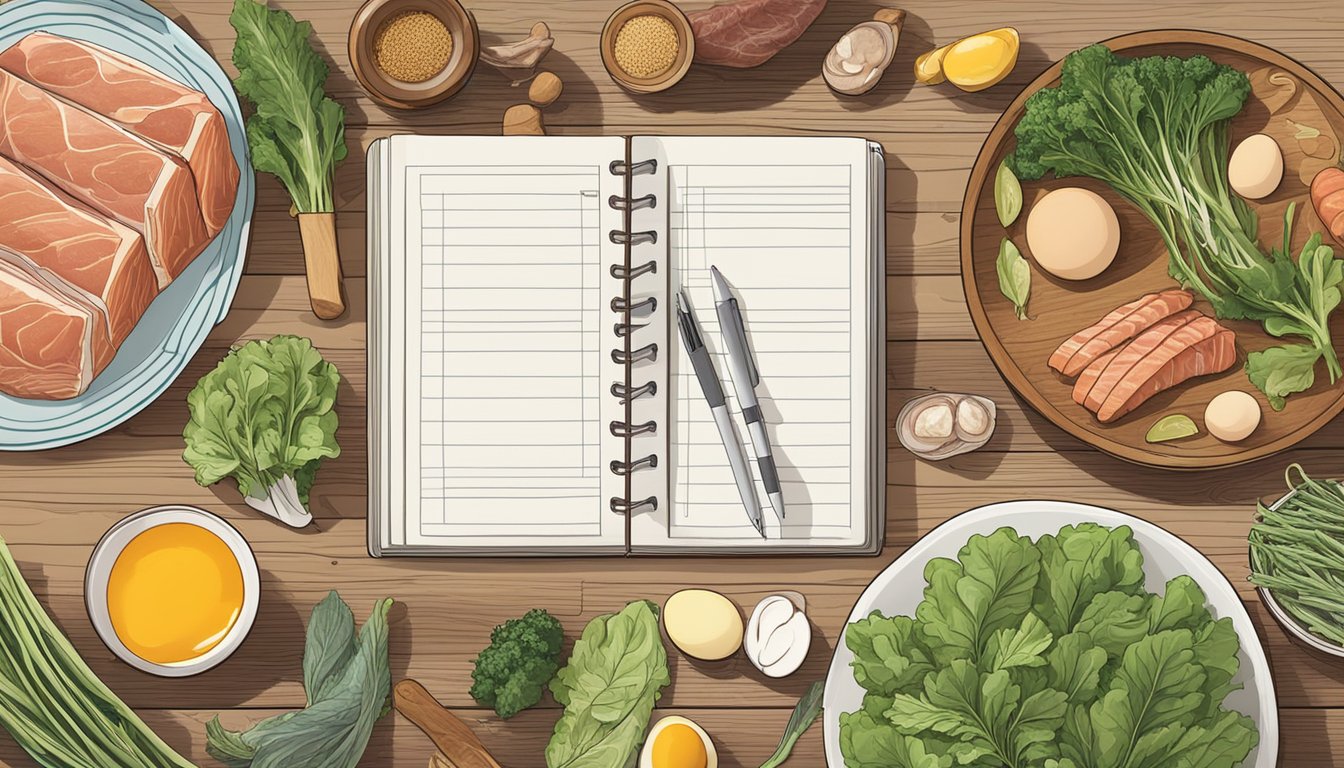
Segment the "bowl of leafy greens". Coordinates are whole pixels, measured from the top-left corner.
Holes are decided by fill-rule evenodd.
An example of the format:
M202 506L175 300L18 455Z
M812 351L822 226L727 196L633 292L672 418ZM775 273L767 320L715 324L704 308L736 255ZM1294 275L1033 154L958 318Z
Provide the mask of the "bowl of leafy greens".
M1248 613L1228 580L1199 552L1166 530L1130 515L1089 505L1052 501L1012 501L978 508L956 516L930 532L877 576L856 602L829 668L824 703L825 750L829 768L978 765L1068 768L1200 765L1209 768L1269 768L1277 762L1279 720L1269 665Z

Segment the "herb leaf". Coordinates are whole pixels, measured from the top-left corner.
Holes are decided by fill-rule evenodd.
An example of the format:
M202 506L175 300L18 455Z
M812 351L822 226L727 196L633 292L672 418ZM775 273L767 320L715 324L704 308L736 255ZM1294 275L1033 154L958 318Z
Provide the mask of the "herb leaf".
M1027 319L1026 308L1029 299L1031 279L1031 272L1029 264L1012 241L1007 238L1002 238L996 263L1000 292L1013 302L1018 320Z
M1288 344L1269 348L1262 351L1253 352L1248 355L1245 368L1250 381L1265 394L1272 408L1277 411L1283 409L1288 395L1307 390L1314 384L1314 367L1322 355L1317 349L1307 344Z
M994 197L997 216L1002 226L1006 229L1013 224L1019 216L1023 203L1023 195L1019 180L1007 162L1001 161L996 172L994 188Z

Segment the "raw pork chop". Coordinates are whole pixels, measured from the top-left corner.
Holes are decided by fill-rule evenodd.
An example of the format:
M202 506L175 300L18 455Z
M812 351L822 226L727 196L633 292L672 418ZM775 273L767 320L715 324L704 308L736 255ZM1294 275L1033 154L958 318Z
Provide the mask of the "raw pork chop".
M139 234L88 209L14 163L0 157L0 230L0 247L9 249L91 295L109 329L112 343L118 346L129 335L158 291L153 269Z
M1069 377L1076 376L1100 356L1113 349L1165 318L1190 307L1193 302L1193 295L1183 290L1168 290L1158 293L1148 294L1113 311L1096 324L1075 334L1061 345L1051 356L1049 365Z
M39 173L82 202L136 230L142 235L155 268L160 289L184 270L208 241L191 172L185 163L110 122L50 94L0 68L0 153Z
M239 177L222 115L203 94L178 83L144 65L96 45L35 31L0 53L0 66L49 92L73 102L182 157L192 170L206 228L212 237L223 227L233 208Z
M23 257L0 249L0 391L15 397L37 399L67 399L79 395L112 358L114 350L107 336L106 325L87 296L44 271L36 268Z

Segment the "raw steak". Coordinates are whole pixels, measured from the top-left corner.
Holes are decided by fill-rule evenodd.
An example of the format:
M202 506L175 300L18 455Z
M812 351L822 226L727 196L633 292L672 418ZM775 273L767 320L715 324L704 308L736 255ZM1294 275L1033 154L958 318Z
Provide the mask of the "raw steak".
M0 156L0 209L6 213L0 220L0 246L16 253L90 295L108 327L112 343L118 346L128 336L158 292L155 275L139 234L88 209L14 163Z
M827 0L738 0L687 14L695 36L695 62L741 68L754 67L767 61L784 48L796 41L816 19L824 8Z
M223 227L233 208L240 173L233 157L223 117L205 96L133 60L99 46L35 31L0 53L0 66L33 84L115 122L123 128L182 157L193 173L206 229L212 237Z
M184 270L208 241L191 172L185 163L110 122L30 84L0 68L0 153L39 173L82 202L141 233L154 266L160 289Z
M23 257L0 249L0 391L16 397L36 399L67 399L79 395L112 358L114 350L107 336L106 325L87 296L46 272L35 267Z
M1101 422L1113 421L1127 414L1158 393L1198 376L1220 373L1232 367L1237 358L1234 332L1214 324L1217 329L1212 335L1187 346L1176 347L1179 351L1172 352L1172 348L1165 348L1144 359L1117 388L1097 416ZM1193 333L1196 323L1192 323L1172 336Z
M1049 365L1069 377L1076 376L1100 356L1124 343L1161 320L1190 307L1193 302L1193 295L1184 290L1170 290L1146 295L1112 312L1096 324L1076 334L1061 345L1050 358Z

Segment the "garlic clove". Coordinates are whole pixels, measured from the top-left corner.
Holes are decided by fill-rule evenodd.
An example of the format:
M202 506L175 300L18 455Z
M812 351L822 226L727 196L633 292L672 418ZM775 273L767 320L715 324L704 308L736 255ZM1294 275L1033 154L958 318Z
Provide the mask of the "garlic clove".
M855 62L847 59L839 61L839 65L840 69L847 74L857 74L864 71L866 65L861 62Z
M905 448L921 458L936 461L971 451L983 446L992 436L996 422L996 407L991 400L974 395L936 393L912 399L902 409L896 420L897 437Z
M802 666L810 650L811 636L811 627L804 612L797 612L785 626L779 628L777 635L791 638L788 648L779 659L762 667L762 672L772 678L781 678L794 673Z
M787 620L784 624L776 627L768 633L765 642L761 644L756 661L759 667L763 668L771 666L781 660L792 646L794 641L793 631Z
M754 609L748 621L743 644L744 648L749 659L754 659L761 643L760 623L763 615L768 608L779 603L784 603L791 610L793 609L792 602L783 595L772 595L761 600Z
M852 35L846 34L838 41L835 47L835 54L842 59L849 59L853 54Z

